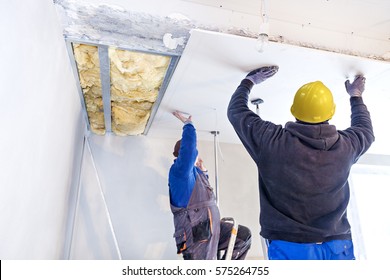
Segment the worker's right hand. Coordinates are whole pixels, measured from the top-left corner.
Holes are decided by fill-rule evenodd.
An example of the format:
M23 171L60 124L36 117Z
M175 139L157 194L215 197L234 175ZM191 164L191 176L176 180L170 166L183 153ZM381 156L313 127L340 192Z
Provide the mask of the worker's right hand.
M358 75L357 77L356 75L354 82L353 80L352 85L349 80L346 80L345 83L346 90L348 94L352 97L361 97L365 89L365 77L360 75Z
M246 79L250 80L253 84L258 84L262 82L271 77L278 72L279 67L277 66L266 66L250 71L245 78Z
M187 123L192 121L192 117L190 114L189 117L184 116L184 114L178 111L174 111L172 114L184 123Z
M204 172L208 170L207 169L204 164L202 159L199 157L198 157L195 163L195 164L198 168Z

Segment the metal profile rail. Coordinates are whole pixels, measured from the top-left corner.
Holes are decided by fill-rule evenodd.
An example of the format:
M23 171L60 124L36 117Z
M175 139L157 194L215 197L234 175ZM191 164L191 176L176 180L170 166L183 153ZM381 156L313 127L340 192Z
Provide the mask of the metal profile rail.
M100 69L100 75L102 94L103 105L105 125L105 129L106 133L112 133L111 122L111 93L110 70L110 61L108 51L108 46L103 45L99 45L98 48L99 59Z
M85 101L82 88L81 87L79 75L77 66L73 50L73 42L69 41L66 41L66 45L69 57L75 80L77 84L77 89L78 91L84 117L87 126L87 130L90 131L90 124L87 112L86 104Z
M156 100L154 104L153 105L149 119L145 127L144 133L142 134L147 135L160 105L167 89L170 81L173 75L173 73L179 61L180 57L176 56L171 56L171 60L166 72L164 79L164 80L161 86Z

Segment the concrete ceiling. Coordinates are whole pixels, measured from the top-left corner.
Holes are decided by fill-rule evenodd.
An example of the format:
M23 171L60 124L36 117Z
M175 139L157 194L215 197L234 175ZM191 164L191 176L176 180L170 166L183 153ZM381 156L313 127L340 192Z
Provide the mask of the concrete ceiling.
M148 134L152 136L176 138L180 135L181 125L170 114L171 110L177 109L191 113L199 132L199 139L214 140L209 131L220 130L219 140L223 142L239 143L226 117L226 108L230 97L240 81L248 71L265 64L277 64L281 69L276 76L254 89L252 97L261 97L265 102L261 107L261 115L268 120L282 124L292 119L289 111L294 93L301 84L315 80L322 80L334 92L337 105L337 112L332 122L342 128L348 126L349 112L348 99L343 84L346 78L362 73L368 78L364 97L372 114L377 140L370 151L379 154L390 154L386 139L386 131L382 128L388 126L384 117L390 104L390 1L382 0L309 0L287 1L280 0L264 1L246 0L242 1L188 0L152 1L98 0L78 1L58 0L54 2L64 27L64 35L67 40L80 40L97 44L114 45L129 49L179 56L180 60L169 84ZM261 26L264 22L268 23L269 44L263 53L257 52L254 46Z
M63 24L65 36L69 38L81 38L95 42L110 43L142 49L154 49L158 51L164 51L163 36L167 33L183 40L176 50L164 49L168 52L180 53L189 37L189 29L197 28L239 35L247 37L257 37L262 23L266 21L269 25L269 35L271 40L297 45L386 60L390 61L390 1L386 0L270 0L170 0L163 1L157 0L145 0L141 1L131 0L53 0Z

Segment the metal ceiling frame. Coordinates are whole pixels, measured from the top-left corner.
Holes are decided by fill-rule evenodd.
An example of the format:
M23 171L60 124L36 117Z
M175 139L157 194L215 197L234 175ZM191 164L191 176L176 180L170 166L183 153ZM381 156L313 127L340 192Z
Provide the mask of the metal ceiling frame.
M77 40L65 38L68 53L75 78L83 111L84 116L86 120L88 131L91 131L83 90L81 89L79 74L73 50L73 43L80 44L85 44L95 46L98 48L101 84L103 105L105 125L105 133L108 134L112 133L111 120L111 91L110 68L110 61L108 51L109 45L93 43L93 42L86 40ZM148 121L147 122L144 131L141 135L147 135L153 121L163 98L173 74L180 59L180 56L169 53L157 52L126 48L115 46L117 48L123 50L150 54L161 55L170 57L170 63L165 74L164 79L160 87L156 100L153 104Z
M111 92L110 87L111 89L110 78L110 61L108 51L109 46L102 45L98 46L98 50L100 70L100 75L102 94L103 105L105 125L105 129L106 133L112 133L111 122L112 118L111 117Z
M74 55L72 43L75 41L71 41L65 40L66 42L66 46L67 50L74 76L76 82L80 100L82 107L83 114L86 122L88 132L89 131L91 131L90 126L89 120L87 112L86 105L82 89L80 84L80 80L78 72L78 70L76 62Z

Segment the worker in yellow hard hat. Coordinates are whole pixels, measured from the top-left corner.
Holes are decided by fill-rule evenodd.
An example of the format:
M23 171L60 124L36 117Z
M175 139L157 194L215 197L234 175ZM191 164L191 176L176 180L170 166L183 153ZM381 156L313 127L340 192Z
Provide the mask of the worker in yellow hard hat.
M294 101L291 107L291 112L294 117L299 120L304 122L311 123L320 123L331 119L334 115L336 106L334 102L332 93L323 83L319 81L315 81L304 85L300 87L295 95Z
M299 88L295 95L290 111L297 121L286 123L284 127L265 120L248 108L248 97L253 86L263 82L277 73L278 66L266 66L252 71L243 79L231 98L228 108L228 117L243 144L257 165L259 179L261 236L269 242L268 259L355 259L353 249L351 229L346 212L349 199L348 175L352 166L374 141L373 129L369 113L362 97L365 87L365 77L357 76L351 84L348 79L345 83L346 91L350 95L351 113L351 126L344 130L339 130L328 122L333 116L336 108L331 91L320 81L310 82Z

